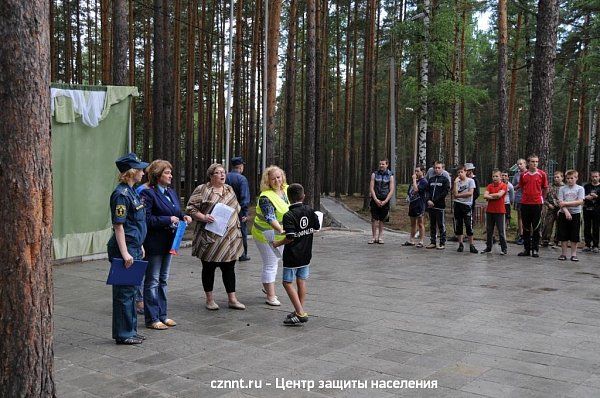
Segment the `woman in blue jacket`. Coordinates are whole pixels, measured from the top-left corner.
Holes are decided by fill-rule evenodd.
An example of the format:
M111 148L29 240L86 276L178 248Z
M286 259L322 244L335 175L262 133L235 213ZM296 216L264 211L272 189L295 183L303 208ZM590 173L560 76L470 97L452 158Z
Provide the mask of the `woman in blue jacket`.
M141 196L146 208L146 220L148 231L144 244L146 251L146 258L148 262L144 283L144 312L146 328L162 330L175 326L176 322L167 317L167 282L169 275L171 256L170 252L178 222L191 222L191 218L181 211L180 200L175 190L170 187L172 179L172 165L166 160L155 160L150 165L147 171L149 188L141 191Z

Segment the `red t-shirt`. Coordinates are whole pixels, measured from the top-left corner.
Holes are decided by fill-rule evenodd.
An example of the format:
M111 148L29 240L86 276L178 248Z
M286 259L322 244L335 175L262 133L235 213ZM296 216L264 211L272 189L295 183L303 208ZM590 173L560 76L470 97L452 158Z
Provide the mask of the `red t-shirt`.
M487 213L504 214L506 213L504 201L507 190L507 186L504 182L500 182L496 185L493 183L488 185L486 189L489 194L493 194L497 193L502 190L504 191L504 195L497 199L492 200L488 200L488 203L486 211Z
M522 194L521 204L543 204L543 199L542 190L548 188L548 182L546 173L539 169L535 173L531 174L528 170L522 173L519 182L519 187L521 188Z

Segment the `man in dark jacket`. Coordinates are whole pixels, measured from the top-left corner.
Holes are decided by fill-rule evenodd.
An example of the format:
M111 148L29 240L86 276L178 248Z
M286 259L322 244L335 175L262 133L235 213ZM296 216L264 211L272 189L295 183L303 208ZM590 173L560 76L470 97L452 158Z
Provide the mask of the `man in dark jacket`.
M227 174L225 183L233 188L241 208L241 210L238 216L240 221L242 234L244 251L243 255L239 257L239 261L247 261L251 259L247 254L248 247L247 242L247 222L248 208L250 201L249 183L246 177L242 175L245 163L242 157L235 157L231 159L232 169Z
M434 165L434 174L429 180L426 194L428 211L430 216L430 233L431 243L426 248L431 249L436 248L440 250L445 249L446 235L445 219L444 215L445 207L445 200L450 188L450 181L443 174L443 163L438 161ZM439 232L439 245L436 245L438 230Z

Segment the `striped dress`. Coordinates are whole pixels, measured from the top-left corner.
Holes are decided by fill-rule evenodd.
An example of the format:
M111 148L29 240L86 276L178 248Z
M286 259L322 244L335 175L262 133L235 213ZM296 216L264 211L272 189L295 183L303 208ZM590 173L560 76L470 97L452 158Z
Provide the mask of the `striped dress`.
M186 208L186 213L192 216L197 212L204 214L209 214L217 203L222 203L235 209L230 218L227 227L226 233L222 237L211 232L205 230L206 223L201 222L197 222L195 230L195 234L192 247L192 254L202 260L212 262L227 262L237 260L239 256L243 253L243 244L238 215L241 208L238 202L234 191L232 187L228 185L224 185L222 194L215 192L211 184L207 183L199 186L195 189L188 202Z

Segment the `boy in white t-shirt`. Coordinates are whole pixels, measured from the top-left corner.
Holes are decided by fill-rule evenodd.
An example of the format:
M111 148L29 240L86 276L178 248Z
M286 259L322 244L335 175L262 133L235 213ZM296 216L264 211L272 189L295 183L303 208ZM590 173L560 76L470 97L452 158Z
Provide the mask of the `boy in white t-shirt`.
M464 252L463 236L463 224L464 224L470 247L470 253L479 253L473 243L472 212L473 194L476 186L474 180L466 176L466 171L464 166L460 166L457 170L458 175L454 182L453 190L454 202L454 212L455 230L454 232L458 239L459 243L458 252Z
M582 206L585 194L582 186L576 184L578 177L578 172L575 170L568 170L565 174L566 180L566 184L559 189L558 194L558 199L560 208L558 216L558 240L561 241L562 253L558 259L563 261L567 259L567 252L569 241L571 245L571 261L578 261L577 254L577 246L580 239L580 230Z

